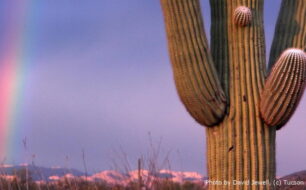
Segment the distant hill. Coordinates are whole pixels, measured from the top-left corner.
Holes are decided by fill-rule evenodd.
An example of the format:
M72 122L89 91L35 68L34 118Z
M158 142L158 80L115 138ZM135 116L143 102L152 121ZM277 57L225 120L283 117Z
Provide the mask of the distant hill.
M7 177L7 179L11 179L14 176L20 172L24 172L27 167L31 177L35 181L55 181L62 180L66 178L75 179L85 179L89 181L99 181L104 182L108 184L113 184L126 185L131 182L138 180L138 170L131 171L127 173L122 173L117 171L109 170L102 171L94 174L90 174L86 175L85 173L75 169L71 169L56 167L57 168L39 167L31 165L26 166L24 165L18 165L16 166L0 166L0 175L3 177ZM204 177L198 173L194 172L185 172L166 170L161 170L158 172L152 173L146 170L142 170L141 175L144 183L150 183L150 181L157 179L165 179L180 183L188 182L199 183L204 183L207 178ZM278 186L277 185L276 190L306 190L306 170L304 171L297 172L278 179L282 184Z
M14 166L0 166L0 174L2 175L13 176L17 174L21 171L26 169L27 167L31 177L34 181L47 181L49 180L51 176L55 176L62 177L68 174L71 174L76 177L85 176L85 173L75 169L71 169L56 167L57 168L40 167L32 165L27 165L29 166L23 165L18 165Z
M206 178L203 177L203 176L196 172L184 172L165 170L161 170L158 172L153 174L146 170L142 170L141 173L142 178L144 182L144 183L148 183L154 180L159 179L165 179L170 180L174 182L181 183L186 182L203 183ZM130 182L139 180L138 179L138 171L136 170L128 172L130 173L125 174L115 171L111 171L107 170L93 175L88 178L91 180L101 180L111 184L116 184L125 185L129 183Z
M109 184L116 184L125 185L130 182L138 180L138 170L131 171L127 173L123 173L116 171L111 170L107 170L93 174L86 175L85 173L75 169L58 168L53 168L41 167L30 165L27 166L23 165L19 165L15 166L4 166L0 167L0 176L10 179L17 175L21 172L25 172L26 167L33 181L52 181L63 180L64 178L77 179L85 179L89 181L101 181L105 182ZM142 170L141 174L144 181L151 181L155 179L167 179L176 182L180 183L188 181L191 182L202 182L206 179L198 173L194 172L184 172L165 170L161 170L155 173L151 173L146 170Z
M279 179L281 183L282 184L275 189L280 190L306 190L306 170L298 172L286 176Z

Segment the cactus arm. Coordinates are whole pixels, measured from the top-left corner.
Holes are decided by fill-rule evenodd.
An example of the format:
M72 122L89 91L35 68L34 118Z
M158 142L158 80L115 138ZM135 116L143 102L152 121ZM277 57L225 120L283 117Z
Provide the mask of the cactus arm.
M285 125L290 118L294 112L304 91L306 83L306 55L303 50L297 49L288 49L281 55L279 59L274 66L266 82L264 90L262 94L260 108L261 115L265 122L266 123L271 126L274 126L278 129Z
M272 45L270 53L270 58L268 67L270 71L276 62L283 51L289 48L298 48L306 51L306 0L283 0L281 6L275 30L275 34Z
M268 125L273 126L279 129L286 124L294 112L304 91L305 85L305 59L301 58L305 56L306 44L306 0L283 0L282 3L275 30L275 34L270 53L270 58L268 68L270 74L266 81L264 90L261 95L260 111L262 117ZM289 48L297 48L301 50L291 50L284 51ZM295 52L299 52L299 56Z
M167 35L169 52L173 70L176 87L181 100L185 106L187 110L193 117L197 121L201 124L207 126L212 126L222 121L226 111L226 98L220 83L210 52L204 29L199 0L161 0L162 9L164 14Z

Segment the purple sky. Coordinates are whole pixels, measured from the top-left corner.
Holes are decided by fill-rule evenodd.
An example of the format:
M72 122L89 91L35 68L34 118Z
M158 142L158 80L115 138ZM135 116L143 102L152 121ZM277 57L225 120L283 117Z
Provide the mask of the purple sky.
M35 161L36 165L53 166L66 166L82 169L82 149L85 149L87 165L90 171L110 169L112 165L111 158L116 157L118 162L122 162L116 152L122 149L128 156L132 166L136 163L136 159L142 155L146 155L150 148L149 131L155 145L162 138L161 159L170 150L170 156L171 168L177 170L196 171L206 175L205 140L204 129L200 126L189 116L180 102L176 93L168 56L162 15L159 1L131 0L127 1L117 0L93 0L89 1L73 0L60 0L44 1L34 0L31 9L31 13L26 26L28 31L26 47L30 63L26 70L25 83L26 87L24 91L21 115L22 121L16 127L20 137L14 140L17 145L16 154L7 162L18 163L29 160L31 153L36 155ZM304 97L297 111L286 127L277 133L277 163L278 175L283 175L306 168L305 133L306 98ZM280 0L271 1L267 0L265 4L265 27L267 48L269 52L280 2ZM206 29L209 35L210 16L208 0L202 0L203 12L205 19ZM26 136L28 141L28 153L23 150L21 140Z

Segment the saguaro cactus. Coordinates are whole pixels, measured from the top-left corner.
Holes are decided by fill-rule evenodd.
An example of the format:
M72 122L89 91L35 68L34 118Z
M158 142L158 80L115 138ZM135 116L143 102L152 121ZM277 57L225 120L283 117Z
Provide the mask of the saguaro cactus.
M209 48L205 33L199 0L160 0L164 14L168 43L169 52L173 70L175 82L179 96L187 110L196 121L206 127L209 185L210 190L245 189L274 189L273 182L275 178L275 140L276 130L282 127L293 113L305 88L306 64L305 52L306 38L306 0L283 0L276 27L276 32L270 54L269 69L272 69L266 82L266 65L265 44L263 22L263 0L210 0L211 10L211 47ZM249 185L253 182L257 182L257 185ZM273 70L272 66L278 60Z

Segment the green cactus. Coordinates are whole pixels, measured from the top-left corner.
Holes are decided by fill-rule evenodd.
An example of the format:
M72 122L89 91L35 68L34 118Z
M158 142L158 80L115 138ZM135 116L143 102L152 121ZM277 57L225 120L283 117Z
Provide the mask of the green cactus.
M231 184L209 185L210 190L245 189L259 190L274 189L274 185L264 184L267 179L271 184L275 177L275 142L276 130L286 123L294 111L305 88L305 80L306 66L305 59L306 29L306 0L283 0L276 27L276 33L271 50L269 66L272 70L265 84L266 66L265 44L263 22L263 0L210 0L212 21L211 28L211 47L209 48L205 33L199 0L160 0L164 14L168 43L169 52L176 86L180 98L187 110L195 120L206 127L208 166L209 178L211 182L229 182ZM272 69L273 65L284 50L289 48L297 48L302 50L287 50ZM258 185L249 185L247 180L263 183ZM234 180L245 183L238 185L233 184Z

